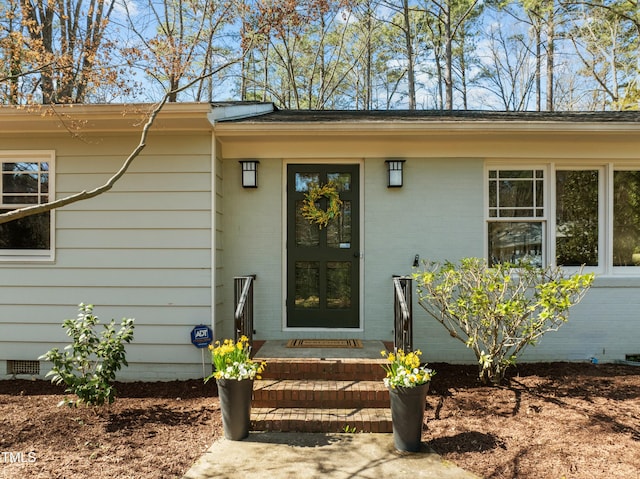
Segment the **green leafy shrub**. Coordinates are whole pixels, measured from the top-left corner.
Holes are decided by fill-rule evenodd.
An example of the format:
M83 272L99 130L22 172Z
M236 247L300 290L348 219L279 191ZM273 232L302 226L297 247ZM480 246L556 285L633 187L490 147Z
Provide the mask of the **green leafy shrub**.
M508 367L512 365L527 346L534 346L545 333L556 330L568 320L568 309L580 301L593 282L594 275L580 272L566 278L559 267L538 268L528 264L496 264L489 268L485 260L477 258L466 258L461 260L459 265L449 262L442 264L426 262L424 270L414 273L417 286L419 303L428 313L445 327L451 336L460 340L475 353L480 368L479 377L483 383L500 384Z
M115 390L113 386L117 371L127 364L124 343L130 343L133 339L134 319L122 318L120 329L116 332L115 319L106 325L99 336L95 330L99 320L93 313L93 305L80 304L77 318L65 320L62 325L68 336L72 338L72 343L66 346L62 352L55 348L38 358L53 362L53 368L47 375L55 385L64 383L67 387L66 392L76 394L77 400L65 399L58 405L67 404L73 407L79 403L94 406L102 406L106 402L110 404L115 401Z

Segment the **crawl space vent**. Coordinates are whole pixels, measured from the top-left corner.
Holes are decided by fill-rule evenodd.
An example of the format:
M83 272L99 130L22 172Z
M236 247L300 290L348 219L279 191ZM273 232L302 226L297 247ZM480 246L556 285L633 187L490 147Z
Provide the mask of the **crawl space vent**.
M16 375L20 374L33 375L40 375L40 361L24 360L7 360L7 374Z

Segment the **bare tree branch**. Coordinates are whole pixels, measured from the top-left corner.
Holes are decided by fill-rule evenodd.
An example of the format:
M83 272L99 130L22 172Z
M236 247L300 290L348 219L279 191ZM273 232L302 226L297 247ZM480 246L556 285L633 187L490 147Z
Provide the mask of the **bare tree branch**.
M212 71L199 76L181 87L166 92L163 97L152 109L145 123L141 133L139 143L122 164L121 168L102 185L89 191L85 190L54 201L17 209L4 213L0 214L0 224L2 224L29 216L35 215L95 197L112 189L116 182L122 178L133 162L145 148L149 132L159 114L165 105L172 96L182 91L232 65L239 62L241 58L237 58L228 62Z
M85 190L75 194L53 201L10 211L6 213L0 214L0 224L59 208L76 202L92 198L112 189L115 184L127 171L134 160L143 150L146 146L146 140L150 129L159 113L167 102L168 94L165 94L162 100L155 106L145 124L142 131L139 143L136 148L132 151L119 170L103 185L88 191Z

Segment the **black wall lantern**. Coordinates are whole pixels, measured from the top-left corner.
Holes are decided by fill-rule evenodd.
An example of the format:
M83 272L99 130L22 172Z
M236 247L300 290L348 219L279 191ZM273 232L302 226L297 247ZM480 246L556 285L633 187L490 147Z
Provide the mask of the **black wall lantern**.
M406 160L384 160L387 165L387 187L403 187L403 165Z
M245 188L257 188L258 183L257 180L257 166L260 161L250 160L240 161L241 166L242 170L242 186Z

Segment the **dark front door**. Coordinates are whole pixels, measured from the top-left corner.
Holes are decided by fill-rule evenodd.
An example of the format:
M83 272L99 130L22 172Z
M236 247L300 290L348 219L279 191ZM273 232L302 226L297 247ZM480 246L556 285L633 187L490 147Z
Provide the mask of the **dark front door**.
M358 185L359 165L327 164L290 164L287 170L287 327L329 328L359 328L359 323L359 190ZM307 193L315 186L322 186L330 182L335 184L342 202L340 214L330 220L326 227L321 227L316 223L305 218L301 211ZM323 195L316 203L317 209L327 211L328 199Z

